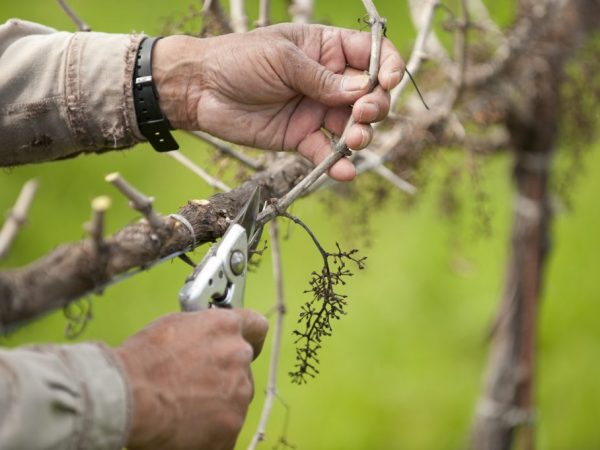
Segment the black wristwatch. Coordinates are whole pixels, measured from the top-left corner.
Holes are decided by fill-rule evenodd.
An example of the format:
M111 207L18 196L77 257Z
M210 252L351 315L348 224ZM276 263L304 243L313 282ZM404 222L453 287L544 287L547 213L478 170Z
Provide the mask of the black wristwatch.
M156 151L163 152L177 150L179 146L171 134L172 128L159 106L159 98L154 83L152 75L152 49L160 37L143 39L138 48L133 75L133 100L138 126L141 133L149 142Z

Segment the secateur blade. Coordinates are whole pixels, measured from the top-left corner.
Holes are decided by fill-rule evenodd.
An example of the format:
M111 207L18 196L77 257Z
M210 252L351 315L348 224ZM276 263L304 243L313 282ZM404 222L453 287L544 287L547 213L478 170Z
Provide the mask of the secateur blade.
M228 308L236 308L243 307L244 292L246 280L248 263L253 249L252 244L252 237L259 233L256 229L256 221L259 210L260 200L260 188L255 188L250 197L230 225L219 243L213 244L202 261L196 267L191 276L187 278L179 296L181 306L183 311L196 311L213 307Z
M256 221L260 208L261 190L260 186L257 186L252 193L250 197L234 221L240 225L245 229L247 234L249 247L248 251L250 259L253 250L257 247L263 227L256 228Z

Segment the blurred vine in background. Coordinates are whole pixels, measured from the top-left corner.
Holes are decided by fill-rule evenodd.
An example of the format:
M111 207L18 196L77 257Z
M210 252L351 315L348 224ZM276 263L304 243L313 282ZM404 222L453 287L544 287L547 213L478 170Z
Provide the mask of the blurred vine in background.
M561 89L561 103L566 106L561 121L561 151L557 154L552 184L560 206L569 210L572 209L573 203L572 195L579 175L585 172L585 156L594 141L599 137L598 126L600 122L598 112L600 104L600 32L590 37L570 62L565 71L565 77Z

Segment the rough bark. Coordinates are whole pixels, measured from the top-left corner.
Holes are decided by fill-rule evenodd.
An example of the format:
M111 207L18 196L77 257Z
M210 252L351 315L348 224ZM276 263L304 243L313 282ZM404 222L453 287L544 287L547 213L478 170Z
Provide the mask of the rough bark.
M494 329L483 391L479 402L472 433L471 446L478 450L507 450L513 447L517 435L521 440L521 447L528 450L535 448L534 376L535 372L537 321L544 268L550 240L551 212L549 198L549 178L553 151L556 145L561 112L559 94L564 66L584 37L600 24L600 2L593 0L579 0L565 3L561 8L557 3L545 2L547 6L556 8L539 26L535 23L534 4L523 0L520 5L521 14L529 19L533 30L526 44L507 67L504 79L515 81L504 89L504 95L511 100L507 105L505 120L515 152L515 174L516 194L514 220L509 260L501 304Z
M492 340L484 390L479 403L473 434L473 447L477 449L496 450L511 449L516 429L523 427L524 448L533 448L534 438L533 422L535 418L533 388L535 368L535 345L538 305L544 265L548 248L551 219L548 184L549 172L549 163L552 153L550 147L547 152L537 153L532 161L541 162L540 166L524 163L531 154L522 150L517 153L515 173L517 189L510 255L501 307Z
M0 272L0 327L11 327L63 306L69 302L91 292L100 290L115 277L135 268L148 266L165 257L189 248L192 242L189 231L176 220L165 216L164 226L154 231L145 220L127 226L106 239L102 252L97 252L92 242L88 239L75 243L60 246L56 250L25 267ZM264 200L280 197L291 189L310 170L310 164L298 157L290 157L276 163L267 170L260 172L231 192L217 194L204 201L190 201L177 212L186 218L194 228L196 245L213 241L222 235L255 186L260 184Z

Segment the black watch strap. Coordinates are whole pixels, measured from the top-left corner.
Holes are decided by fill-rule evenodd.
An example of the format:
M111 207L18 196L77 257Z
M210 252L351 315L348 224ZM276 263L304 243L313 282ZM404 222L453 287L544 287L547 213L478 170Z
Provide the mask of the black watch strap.
M147 139L154 149L160 152L164 152L179 149L178 144L170 133L171 127L167 119L162 112L160 108L157 94L152 75L152 50L155 44L160 38L157 37L153 38L145 38L140 44L137 54L133 77L133 100L138 126L142 135Z

